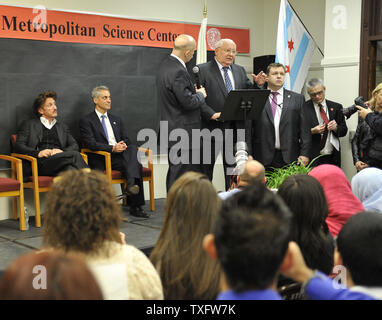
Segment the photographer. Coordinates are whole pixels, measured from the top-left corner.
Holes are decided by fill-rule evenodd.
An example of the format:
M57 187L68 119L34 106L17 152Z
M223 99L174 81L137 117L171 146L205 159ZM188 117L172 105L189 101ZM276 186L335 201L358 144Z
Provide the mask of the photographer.
M366 103L369 108L365 108L357 105L359 117L359 121L354 138L353 137L352 144L353 160L357 170L359 171L366 167L377 167L382 169L382 83L379 83L372 93L372 98Z

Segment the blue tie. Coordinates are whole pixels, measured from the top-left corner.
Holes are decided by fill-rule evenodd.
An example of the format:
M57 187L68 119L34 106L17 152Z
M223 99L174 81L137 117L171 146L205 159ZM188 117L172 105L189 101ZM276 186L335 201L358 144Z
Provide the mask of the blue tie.
M229 77L228 72L229 67L223 67L224 74L225 84L227 91L228 92L230 92L233 88L231 81Z
M109 139L106 125L105 120L106 116L105 115L101 115L102 120L102 124L106 137L109 143Z

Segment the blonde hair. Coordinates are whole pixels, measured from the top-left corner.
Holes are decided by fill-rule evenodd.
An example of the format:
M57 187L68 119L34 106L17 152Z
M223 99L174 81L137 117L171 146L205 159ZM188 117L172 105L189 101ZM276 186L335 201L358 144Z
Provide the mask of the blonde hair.
M376 107L376 102L375 95L377 95L382 89L382 82L378 84L372 92L372 96L370 100L368 101L370 106L374 111L375 109L377 106Z

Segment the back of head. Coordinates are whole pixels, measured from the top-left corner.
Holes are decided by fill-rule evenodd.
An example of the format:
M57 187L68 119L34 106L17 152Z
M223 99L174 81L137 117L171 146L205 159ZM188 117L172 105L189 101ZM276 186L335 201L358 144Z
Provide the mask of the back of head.
M290 225L291 213L280 197L272 193L261 183L257 182L223 202L223 204L217 219L214 231L214 235L218 258L226 276L230 288L238 293L247 290L261 290L269 288L275 280L279 268L286 253L290 237Z
M376 287L382 287L382 217L381 213L375 212L360 212L349 219L340 232L337 239L337 248L342 257L344 265L349 271L353 280L356 285Z
M245 183L243 184L249 185L253 184L256 182L260 182L265 183L265 169L263 165L258 161L254 160L248 160L245 165L243 171L240 175L240 184Z
M63 173L58 181L54 183L47 199L45 215L45 223L43 237L45 245L61 249L65 251L75 251L87 254L93 254L102 249L106 241L113 241L121 243L119 231L120 219L120 206L117 202L111 185L104 174L95 170L71 170Z
M358 197L364 206L366 210L373 210L378 211L382 213L382 170L378 168L370 167L362 170L355 175L352 179L351 184L353 193Z
M192 50L195 48L196 44L195 40L192 36L184 34L181 34L176 38L174 42L173 51L178 52L184 52L187 50Z
M212 231L215 219L221 203L216 191L209 179L205 175L195 172L187 172L174 182L168 193L165 210L165 218L163 226L155 247L150 255L150 259L155 266L159 268L164 290L165 299L201 299L205 297L213 300L214 296L208 296L210 290L217 294L218 288L219 270L216 263L208 259L202 247L203 237Z
M32 252L19 257L8 266L3 276L0 286L0 300L6 299L17 300L103 300L102 293L92 273L82 259L75 257L69 257L54 251L47 251L43 252Z
M333 267L333 245L329 240L327 236L329 231L325 220L328 215L328 207L323 189L320 183L314 178L305 174L297 174L286 178L280 186L277 193L281 197L291 210L293 215L291 233L291 240L297 242L300 247L307 265L311 268L320 270L328 274L330 273Z

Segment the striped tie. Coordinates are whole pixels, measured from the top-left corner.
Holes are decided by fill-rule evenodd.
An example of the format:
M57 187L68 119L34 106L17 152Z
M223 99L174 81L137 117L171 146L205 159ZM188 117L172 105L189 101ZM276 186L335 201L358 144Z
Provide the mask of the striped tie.
M228 72L229 67L223 67L224 74L225 84L227 91L228 92L230 92L233 88L231 81L229 77Z

